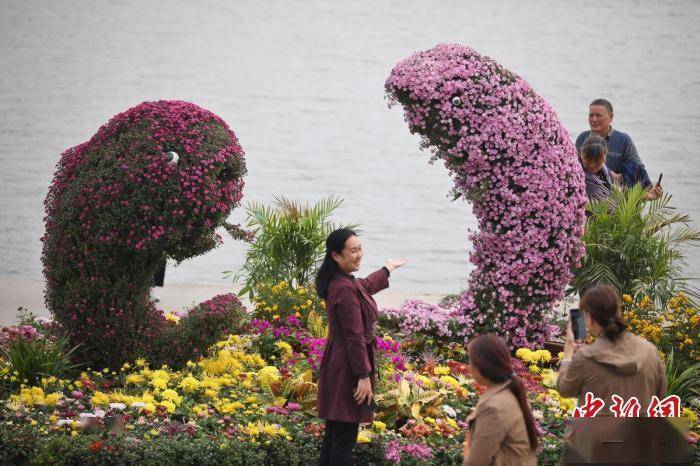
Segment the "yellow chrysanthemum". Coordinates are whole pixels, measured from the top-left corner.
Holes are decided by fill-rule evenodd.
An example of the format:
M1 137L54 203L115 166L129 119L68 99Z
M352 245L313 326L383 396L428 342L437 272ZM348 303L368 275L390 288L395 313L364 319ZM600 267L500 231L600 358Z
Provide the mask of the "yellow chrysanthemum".
M290 355L294 352L292 348L287 342L281 341L275 344L277 348L281 350L285 355Z
M533 351L528 348L519 348L516 352L516 357L526 362L532 362L534 361L533 356Z
M92 396L91 401L93 405L98 406L105 406L109 404L110 402L110 398L108 394L99 391L95 391Z
M198 390L200 386L200 382L195 378L191 376L187 376L179 382L179 386L188 393L192 393Z
M159 407L164 407L166 408L168 413L172 413L176 410L176 406L172 401L168 400L162 400L156 405Z
M143 378L141 375L137 374L128 374L125 380L127 384L138 384L142 382L143 382Z
M258 378L260 382L263 387L268 387L272 384L277 382L280 378L280 374L276 366L266 366L258 371Z
M373 428L378 431L381 432L385 430L386 430L386 424L380 421L374 421L373 424Z
M64 396L60 393L56 392L57 393L51 393L46 395L45 400L45 404L48 406L53 406L57 404L57 402Z
M163 391L162 391L160 395L163 400L173 401L172 402L179 406L181 404L182 400L182 396L179 395L175 390L171 389L167 389Z
M440 376L440 381L449 386L455 388L459 387L459 381L454 378L450 376L446 375L441 377Z
M154 388L161 389L166 389L168 385L168 381L166 379L160 378L153 378L150 382L150 383Z

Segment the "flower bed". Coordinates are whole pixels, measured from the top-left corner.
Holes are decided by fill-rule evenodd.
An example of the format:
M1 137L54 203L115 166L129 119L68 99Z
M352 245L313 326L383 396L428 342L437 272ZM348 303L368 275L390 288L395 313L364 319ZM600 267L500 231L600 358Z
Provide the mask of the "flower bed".
M316 323L311 313L305 322L289 313L284 321L256 320L246 334L232 335L212 346L203 358L188 362L179 371L166 366L152 367L146 359L137 359L116 370L85 370L74 378L44 377L35 387L22 384L3 361L0 379L14 386L0 403L0 462L49 464L53 463L108 464L122 463L171 464L176 457L178 464L311 464L316 461L324 424L315 417L316 372L324 340L314 335ZM360 464L428 464L461 464L461 444L464 437L465 419L485 389L474 382L464 361L411 357L403 349L412 345L410 339L398 340L386 335L377 339L380 379L377 389L378 410L375 423L362 427L355 454ZM513 363L517 374L524 381L542 439L539 464L556 464L561 453L564 422L574 408L573 400L560 398L554 387L556 376L549 352L521 349Z

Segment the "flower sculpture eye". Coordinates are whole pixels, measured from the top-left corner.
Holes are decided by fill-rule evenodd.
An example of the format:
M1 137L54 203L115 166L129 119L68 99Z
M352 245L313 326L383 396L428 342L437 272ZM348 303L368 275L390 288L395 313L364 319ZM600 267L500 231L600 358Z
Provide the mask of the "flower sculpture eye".
M166 159L168 163L173 165L177 165L179 161L179 156L177 152L173 151L168 151L166 154Z
M457 107L461 106L462 102L461 98L458 96L454 96L451 101L453 106L457 106Z

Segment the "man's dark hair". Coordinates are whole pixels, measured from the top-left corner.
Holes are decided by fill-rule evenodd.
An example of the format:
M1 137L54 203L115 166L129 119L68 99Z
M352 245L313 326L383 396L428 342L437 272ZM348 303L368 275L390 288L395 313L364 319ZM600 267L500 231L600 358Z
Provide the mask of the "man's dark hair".
M593 100L589 105L589 107L594 105L603 106L607 109L610 114L613 114L613 107L611 103L607 100L605 99L600 98Z

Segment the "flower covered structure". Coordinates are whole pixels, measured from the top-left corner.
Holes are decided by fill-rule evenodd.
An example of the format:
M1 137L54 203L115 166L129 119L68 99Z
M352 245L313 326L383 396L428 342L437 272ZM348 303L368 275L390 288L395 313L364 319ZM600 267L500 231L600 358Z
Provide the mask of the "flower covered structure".
M240 203L246 170L243 151L235 135L218 116L191 103L178 101L144 102L115 116L88 141L65 151L62 155L46 199L45 235L42 239L47 304L57 320L71 336L74 345L80 343L83 359L97 365L114 366L139 354L148 354L169 323L148 297L155 271L165 257L180 261L209 251L221 242L214 229L223 225L234 207ZM180 322L179 327L187 326L187 319L207 318L210 313L195 313Z
M423 52L418 52L397 64L385 84L390 104L401 103L411 132L422 135L422 148L432 148L434 159L441 159L453 177L455 196L463 196L471 202L480 230L470 236L474 247L469 259L476 267L469 277L469 286L457 305L463 314L469 315L478 333L495 331L506 337L512 347L537 346L547 337L550 328L543 313L563 297L563 291L585 251L581 241L585 218L584 178L575 148L553 109L521 78L467 46L442 44Z

